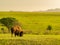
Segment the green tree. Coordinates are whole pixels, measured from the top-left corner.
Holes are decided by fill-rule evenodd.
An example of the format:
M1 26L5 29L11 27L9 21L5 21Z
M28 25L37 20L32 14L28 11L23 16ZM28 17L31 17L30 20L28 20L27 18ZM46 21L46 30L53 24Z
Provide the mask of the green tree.
M9 29L7 30L10 30L12 26L16 25L20 25L17 19L16 21L16 18L8 17L6 18L4 18L0 19L0 23L1 23Z

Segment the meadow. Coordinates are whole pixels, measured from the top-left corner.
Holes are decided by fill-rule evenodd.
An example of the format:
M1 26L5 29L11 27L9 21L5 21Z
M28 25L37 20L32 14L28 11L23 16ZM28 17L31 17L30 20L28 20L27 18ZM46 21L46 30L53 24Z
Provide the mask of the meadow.
M22 27L23 31L24 30L30 31L30 33L35 34L41 34L39 35L44 34L48 31L45 30L47 30L47 26L50 25L51 25L52 29L49 33L50 34L54 35L54 34L58 35L56 34L60 34L60 12L0 12L0 18L8 17L12 17L17 19L20 23Z
M0 45L60 45L60 35L36 35L24 34L24 36L22 37L13 37L15 36L11 37L11 34L0 34Z
M0 34L0 45L60 45L60 34L59 36L60 32L60 12L0 12L0 20L2 18L11 17L15 18L19 21L21 25L23 30L31 31L28 33L23 35L23 37L13 37L15 36L11 37L11 34ZM52 29L51 31L47 31L47 26L50 25L51 25ZM1 27L1 26L0 25L0 27Z

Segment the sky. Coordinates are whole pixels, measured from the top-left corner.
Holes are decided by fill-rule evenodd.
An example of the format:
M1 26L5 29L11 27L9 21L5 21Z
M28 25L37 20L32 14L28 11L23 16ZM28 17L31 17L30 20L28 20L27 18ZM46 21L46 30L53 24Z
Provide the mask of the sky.
M37 11L50 9L60 8L60 0L0 0L0 11L11 11L9 10L14 11Z

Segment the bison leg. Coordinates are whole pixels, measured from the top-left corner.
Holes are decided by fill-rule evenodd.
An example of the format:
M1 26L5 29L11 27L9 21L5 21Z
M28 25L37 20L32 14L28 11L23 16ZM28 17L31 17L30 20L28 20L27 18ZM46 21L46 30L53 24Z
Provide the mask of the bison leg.
M19 35L19 31L17 29L15 32L15 37Z
M11 36L13 36L14 31L12 29L11 32Z

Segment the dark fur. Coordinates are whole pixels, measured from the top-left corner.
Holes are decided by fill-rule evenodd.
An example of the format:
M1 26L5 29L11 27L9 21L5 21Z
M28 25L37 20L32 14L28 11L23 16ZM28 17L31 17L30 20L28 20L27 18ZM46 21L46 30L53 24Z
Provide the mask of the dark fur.
M23 36L23 31L21 31L20 34L20 36Z
M14 34L16 36L23 36L23 31L20 31L16 30L15 32L14 28L11 28L11 34L13 35Z
M16 30L14 34L16 35L14 36L19 36L19 31Z

